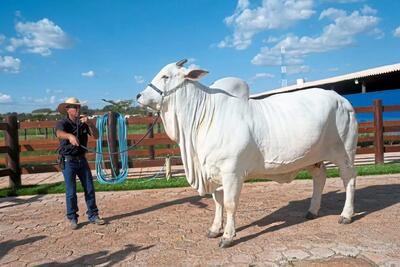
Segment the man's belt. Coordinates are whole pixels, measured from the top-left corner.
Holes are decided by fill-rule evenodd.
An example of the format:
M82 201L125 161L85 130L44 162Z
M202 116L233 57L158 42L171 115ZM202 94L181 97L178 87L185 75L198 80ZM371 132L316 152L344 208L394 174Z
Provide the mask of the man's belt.
M85 158L85 155L76 155L78 156L65 155L64 158L65 156L65 160L80 160Z

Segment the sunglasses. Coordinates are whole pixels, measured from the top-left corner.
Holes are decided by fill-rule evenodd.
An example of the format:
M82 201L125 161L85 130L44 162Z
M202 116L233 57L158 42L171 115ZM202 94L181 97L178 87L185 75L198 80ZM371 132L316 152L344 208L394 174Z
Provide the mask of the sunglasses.
M81 107L74 105L67 105L66 108L67 109L73 108L74 109L78 109Z

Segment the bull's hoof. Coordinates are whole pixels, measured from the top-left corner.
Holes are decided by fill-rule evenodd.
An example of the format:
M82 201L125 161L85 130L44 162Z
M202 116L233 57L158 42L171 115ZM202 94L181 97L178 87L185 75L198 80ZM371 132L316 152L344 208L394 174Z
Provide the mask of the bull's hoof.
M208 231L206 236L209 238L216 238L222 235L222 233L218 232L213 232L209 230Z
M227 248L231 246L233 242L233 239L221 238L221 239L219 243L219 247L222 248Z
M351 218L347 218L343 216L339 216L338 223L341 224L349 224L353 221L352 220Z
M311 220L315 219L319 216L317 215L316 215L308 211L306 215L305 216L306 219Z

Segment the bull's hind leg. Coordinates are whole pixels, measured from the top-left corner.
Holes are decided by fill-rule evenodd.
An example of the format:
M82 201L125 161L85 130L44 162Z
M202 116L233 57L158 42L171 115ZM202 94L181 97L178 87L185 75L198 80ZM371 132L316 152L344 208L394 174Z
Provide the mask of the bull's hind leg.
M326 178L326 170L325 166L323 162L320 162L308 168L308 169L312 176L313 180L313 192L311 201L309 209L306 215L307 220L308 219L315 219L318 215L321 203L321 199L324 186L325 186Z
M356 174L356 170L352 163L347 160L343 160L342 162L338 163L338 166L340 171L340 175L343 181L344 186L346 193L345 205L341 214L338 221L341 224L346 224L351 223L354 210L354 198L355 194Z
M209 229L207 233L207 237L211 238L215 238L221 235L221 234L223 227L223 198L224 200L223 194L223 190L221 189L217 190L213 193L213 197L215 204L215 215L214 220L212 225Z

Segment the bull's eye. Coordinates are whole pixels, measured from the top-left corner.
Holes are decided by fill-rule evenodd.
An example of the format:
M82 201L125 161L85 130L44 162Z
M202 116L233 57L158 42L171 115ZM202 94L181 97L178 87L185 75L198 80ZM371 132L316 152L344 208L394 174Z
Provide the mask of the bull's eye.
M165 75L164 74L161 78L161 79L165 79L163 80L169 79L169 76Z

